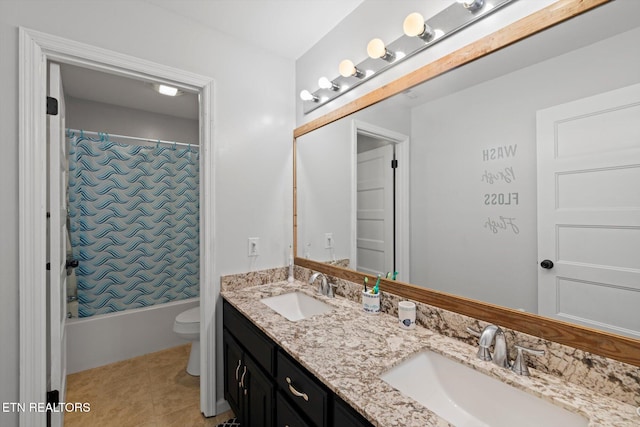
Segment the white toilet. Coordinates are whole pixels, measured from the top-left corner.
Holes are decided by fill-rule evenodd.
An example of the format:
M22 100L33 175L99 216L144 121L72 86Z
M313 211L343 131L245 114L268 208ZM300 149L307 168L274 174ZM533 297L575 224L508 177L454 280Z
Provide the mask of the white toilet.
M199 338L200 328L200 307L195 307L178 314L175 319L173 330L176 333L184 339L192 341L191 349L188 364L186 369L189 374L193 376L200 376L200 342Z

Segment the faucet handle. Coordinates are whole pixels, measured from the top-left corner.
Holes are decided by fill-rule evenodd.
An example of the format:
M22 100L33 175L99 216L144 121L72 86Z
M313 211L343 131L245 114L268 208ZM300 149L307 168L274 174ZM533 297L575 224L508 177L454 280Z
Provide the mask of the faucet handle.
M333 298L335 297L335 293L334 291L338 286L338 284L336 283L331 283L329 280L328 283L328 291L327 295L329 298Z
M468 328L467 326L466 331L473 336L480 338L482 333L469 327Z
M483 347L479 346L477 354L478 359L485 361L491 361L492 357L488 347ZM475 330L469 327L466 328L467 332L476 337L480 338L482 334L481 333L481 332Z
M530 372L526 363L525 352L531 354L539 356L544 355L546 351L542 350L533 349L517 345L514 346L517 350L517 356L511 368L512 371L519 375L530 376Z

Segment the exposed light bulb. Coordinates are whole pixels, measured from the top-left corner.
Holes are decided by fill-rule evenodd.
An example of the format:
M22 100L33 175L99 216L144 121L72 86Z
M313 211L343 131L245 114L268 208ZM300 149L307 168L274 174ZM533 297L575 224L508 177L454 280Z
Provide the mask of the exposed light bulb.
M344 77L349 77L354 76L359 78L363 77L362 72L356 68L352 61L348 59L344 59L339 65L339 70L340 74Z
M319 87L323 89L326 89L337 90L341 87L331 81L327 78L323 76L319 78L318 83Z
M380 38L376 38L371 40L368 44L367 48L367 52L370 58L375 59L379 58L384 60L390 62L395 58L395 54L386 49L384 42Z
M319 87L323 89L328 89L332 87L332 84L329 79L323 76L319 78L318 83Z
M161 84L159 85L158 86L158 92L161 94L168 96L176 96L178 93L178 88Z
M424 30L425 21L423 16L419 12L415 12L408 15L405 19L403 23L403 30L405 34L410 37L414 37L420 35Z
M300 92L300 98L304 101L314 101L314 102L318 101L318 98L312 94L312 93L305 89Z
M426 41L428 41L432 39L434 35L433 29L425 23L424 17L419 13L415 12L408 15L405 19L403 25L403 30L405 34L410 37L418 37Z

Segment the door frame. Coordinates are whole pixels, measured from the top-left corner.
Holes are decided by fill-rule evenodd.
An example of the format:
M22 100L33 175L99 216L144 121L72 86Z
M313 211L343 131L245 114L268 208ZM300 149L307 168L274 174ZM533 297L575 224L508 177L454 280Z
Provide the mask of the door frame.
M357 146L358 135L366 135L387 141L395 145L396 157L399 165L403 165L396 174L396 225L395 229L396 241L396 257L399 274L398 279L404 282L410 282L410 278L409 203L409 183L410 171L409 164L410 136L359 120L353 119L352 124L351 147L351 165L353 165L351 172L351 226L350 263L355 267L357 260Z
M46 402L47 375L46 344L47 340L46 255L46 199L47 195L46 158L46 134L47 130L45 104L47 81L46 61L54 61L157 83L167 83L199 94L200 172L200 308L201 373L200 390L200 410L207 416L216 415L216 322L215 309L219 292L219 283L214 279L217 269L213 255L215 199L213 190L214 186L214 82L212 78L26 28L19 27L19 306L20 359L19 378L19 402ZM46 417L44 413L25 411L19 415L20 426L46 426Z

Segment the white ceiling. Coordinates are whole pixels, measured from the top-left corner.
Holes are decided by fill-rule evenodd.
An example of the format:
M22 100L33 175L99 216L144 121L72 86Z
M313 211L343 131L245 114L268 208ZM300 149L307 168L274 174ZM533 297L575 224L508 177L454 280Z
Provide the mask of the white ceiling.
M187 1L169 0L143 0L149 3L203 25L234 37L288 59L295 60L315 44L364 0L191 0ZM62 64L62 73L64 88L67 96L195 120L199 117L197 95L187 93L173 98L157 94L149 83L78 67Z
M198 98L196 93L185 93L175 97L171 97L159 94L150 83L66 64L61 64L61 71L64 91L66 96L130 108L177 117L198 120Z
M205 26L227 34L272 52L282 57L295 60L308 50L365 0L192 0L188 1L166 0L144 0L151 3Z

